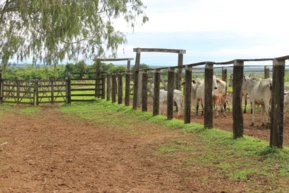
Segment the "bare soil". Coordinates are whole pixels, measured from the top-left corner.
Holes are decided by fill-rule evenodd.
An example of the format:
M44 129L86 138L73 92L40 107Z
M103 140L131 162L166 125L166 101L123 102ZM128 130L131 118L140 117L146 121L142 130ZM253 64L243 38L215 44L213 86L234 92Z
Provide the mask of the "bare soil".
M215 169L210 167L193 165L186 169L177 169L187 167L182 156L158 155L158 147L172 139L179 138L184 140L195 138L194 134L184 134L176 130L169 130L153 124L143 123L135 126L143 135L137 135L127 130L122 130L115 127L108 127L104 124L100 124L59 113L53 106L43 107L41 111L33 116L20 113L21 106L16 106L13 111L1 116L0 127L0 192L81 192L89 192L94 193L103 192L170 192L174 193L183 192L245 192L246 181L230 181L220 175L216 175ZM245 134L268 140L269 136L269 130L257 124L254 128L249 126L250 114L244 114ZM221 116L213 121L215 126L232 132L232 114L227 111L227 118ZM289 146L289 132L287 119L284 128L284 144ZM203 116L196 116L193 112L192 121L203 123ZM260 180L259 185L265 186L266 182Z

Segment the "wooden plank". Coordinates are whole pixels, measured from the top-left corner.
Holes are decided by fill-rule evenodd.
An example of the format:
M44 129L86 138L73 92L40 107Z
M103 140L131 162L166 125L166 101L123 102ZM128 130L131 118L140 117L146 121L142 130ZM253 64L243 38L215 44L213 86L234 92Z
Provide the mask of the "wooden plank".
M71 94L71 98L73 96L95 96L95 94Z
M269 78L270 75L268 74L270 74L270 70L268 66L264 66L264 79Z
M242 98L242 87L244 66L244 62L240 60L236 60L234 61L233 72L233 118L233 139L237 139L238 138L243 137L244 128L242 106L241 108Z
M186 52L186 50L180 49L172 49L156 48L134 48L133 51L136 52L159 52L174 53L180 53L185 54Z
M92 88L71 88L71 91L93 91L96 89Z
M285 64L285 60L279 60L275 59L273 62L273 78L272 99L271 113L270 130L270 147L274 146L279 148L283 148L283 128L284 116L283 112L284 108L284 84Z
M167 95L167 119L169 120L173 119L173 112L174 102L173 98L174 94L174 81L175 73L173 68L170 68L168 72L168 78Z
M213 112L212 97L212 93L213 87L212 89L213 75L213 63L207 63L205 69L205 89L204 114L204 127L209 129L213 128Z
M134 58L98 58L93 60L97 61L127 61L134 60Z
M192 79L192 67L188 66L186 66L185 71L185 77L184 94L184 123L186 124L191 122L191 99Z

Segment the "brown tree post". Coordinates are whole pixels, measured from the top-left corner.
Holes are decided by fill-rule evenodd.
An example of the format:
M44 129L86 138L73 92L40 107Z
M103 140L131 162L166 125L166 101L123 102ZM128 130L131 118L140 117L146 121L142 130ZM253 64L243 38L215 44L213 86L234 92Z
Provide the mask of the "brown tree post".
M269 76L270 72L269 67L268 66L264 66L264 79L269 78L270 74Z
M51 102L53 105L54 101L54 82L55 82L53 77L50 81L51 85ZM38 80L37 83L38 85ZM37 87L37 89L38 89L38 88Z
M33 96L34 94L33 101L34 106L38 105L39 103L39 99L38 84L38 80L35 80L34 87L34 91Z
M125 92L125 106L129 106L130 102L130 73L129 69L126 73L126 77Z
M116 75L114 72L112 75L112 103L115 103L116 101L116 92L117 88L116 79Z
M233 72L233 118L233 139L237 139L238 138L243 137L244 128L243 121L243 116L241 102L242 104L242 85L243 79L244 65L244 61L240 60L236 60L234 61Z
M273 78L272 99L271 113L270 134L270 147L274 146L279 148L283 148L283 124L284 116L283 112L284 108L284 82L285 64L285 60L281 59L274 59L273 62Z
M111 91L111 77L109 73L107 73L107 80L106 95L106 100L109 101L110 101Z
M138 88L139 84L138 84L139 68L140 64L141 50L142 49L138 48L135 50L136 52L135 69L134 76L134 84L133 101L133 109L137 110L138 94Z
M154 76L154 92L153 97L154 95L153 100L153 116L155 116L159 114L159 103L160 87L160 70L156 70Z
M222 68L222 80L226 82L227 82L227 68Z
M147 71L144 71L142 75L142 81L143 79L142 86L142 111L146 112L147 110L147 101L148 91L147 87L148 79L148 75Z
M174 83L175 71L174 73L175 69L173 68L169 68L168 73L168 78L167 95L167 119L169 120L173 119L173 112L174 102L173 98L174 94Z
M185 77L184 94L184 123L186 124L191 122L191 98L192 80L192 67L190 66L186 66L185 69Z
M118 87L117 91L118 89L118 104L122 104L123 96L123 86L122 73L120 73L122 72L118 73L118 85L117 85Z
M180 90L181 88L181 80L182 76L181 76L183 68L179 68L178 68L177 72L178 74L178 78L176 80L176 89ZM180 66L178 67L183 66L183 55L187 52L184 50L180 50L178 54L178 66Z
M204 127L207 128L213 128L213 110L212 97L212 93L213 87L212 89L213 77L213 63L206 63L205 70L205 89L204 114Z

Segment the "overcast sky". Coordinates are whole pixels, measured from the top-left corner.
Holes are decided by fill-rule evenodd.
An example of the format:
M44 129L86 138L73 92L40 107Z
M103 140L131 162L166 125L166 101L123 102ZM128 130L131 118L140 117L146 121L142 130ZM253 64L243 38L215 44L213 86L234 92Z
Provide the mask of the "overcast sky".
M127 35L128 43L119 47L118 58L129 57L136 58L133 49L137 47L144 48L159 48L182 49L186 50L186 54L184 54L184 64L186 64L203 61L213 61L217 62L226 61L234 59L251 58L277 57L285 55L289 55L289 23L288 18L289 0L181 0L143 0L143 3L147 6L146 13L149 18L149 22L142 26L138 24L134 31L127 27L125 23L117 22L117 27ZM141 58L141 63L145 63L149 65L156 65L173 66L177 65L177 54L165 53L142 53Z

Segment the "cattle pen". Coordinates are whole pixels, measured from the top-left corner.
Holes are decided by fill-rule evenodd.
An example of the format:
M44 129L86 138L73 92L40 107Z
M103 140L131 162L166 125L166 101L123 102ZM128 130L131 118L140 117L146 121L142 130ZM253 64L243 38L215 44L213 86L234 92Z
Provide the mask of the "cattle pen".
M270 117L270 146L275 146L279 148L283 148L283 120L284 116L283 112L284 106L284 84L285 60L289 59L289 56L278 57L274 58L246 59L237 59L225 62L213 62L209 61L187 64L183 64L183 56L185 50L146 48L135 48L136 55L134 75L133 96L132 108L135 109L141 105L142 111L147 111L148 87L148 74L153 71L154 94L153 107L152 112L154 116L159 114L159 97L161 71L166 69L167 77L167 119L170 120L173 116L173 92L174 88L180 89L180 85L183 71L184 71L183 77L185 81L184 86L184 124L191 123L191 84L192 76L196 67L204 65L205 92L204 125L205 128L213 128L213 109L211 93L212 93L212 85L207 83L212 83L214 67L218 67L223 66L222 79L226 80L227 72L225 66L233 65L233 94L232 98L233 118L233 123L232 127L233 131L233 138L235 139L243 137L244 129L244 123L241 103L242 101L242 96L241 89L244 73L245 62L254 62L269 61L273 62L272 75L273 82L271 106L272 106ZM166 67L151 69L139 69L140 64L141 52L157 52L178 53L178 59L177 66ZM130 81L131 71L119 72L117 76L122 77L125 73L126 81L125 93L126 97L130 96L128 87ZM264 68L264 76L265 78L269 77L269 69L266 65ZM111 75L103 73L103 76L108 77ZM111 93L113 99L116 92ZM123 104L120 99L117 104ZM111 84L117 84L114 80ZM117 81L122 81L120 77ZM112 85L112 89L117 87ZM126 102L125 106L130 106Z
M92 72L96 75L96 78L90 79L71 79L69 75L66 80L51 80L46 83L41 83L45 81L35 81L32 83L23 84L24 81L15 81L5 80L0 77L0 89L1 93L0 100L1 103L9 102L18 103L22 103L21 98L28 97L29 103L37 105L45 101L40 100L46 97L50 103L62 102L63 103L70 103L74 101L88 101L74 98L76 97L87 96L90 100L95 97L105 99L114 103L129 105L132 97L132 108L136 110L140 106L142 111L148 111L148 84L154 84L153 96L154 95L152 112L154 117L159 114L159 92L162 86L167 90L167 120L173 119L173 111L174 105L173 96L174 89L184 90L184 124L189 124L192 120L191 82L193 77L201 73L203 74L205 82L205 96L204 101L205 105L204 110L203 123L205 128L214 128L213 118L212 89L212 85L214 70L221 69L223 81L227 81L228 67L232 68L233 81L232 104L233 111L232 116L233 122L232 127L234 139L243 137L244 131L244 124L241 101L242 101L242 95L241 90L244 73L244 67L246 67L246 62L256 62L267 61L272 62L272 78L273 80L270 121L270 146L283 147L283 126L284 116L283 112L284 106L284 86L285 62L289 57L287 56L272 58L248 59L237 59L225 62L217 62L207 61L188 64L183 64L183 57L186 51L177 49L145 48L133 48L136 53L135 62L135 69L132 73L130 70L130 63L133 58L110 59L96 59L97 63L96 72ZM139 69L141 60L141 53L148 52L172 53L178 55L177 65L173 66L157 68ZM122 60L127 61L127 70L114 73L103 72L100 67L100 61L120 61ZM264 68L264 78L269 77L270 73L269 69L266 65ZM71 94L75 91L88 91L88 94ZM167 76L167 81L164 81L162 75ZM184 87L180 85L184 79ZM9 97L16 100L9 101ZM86 86L86 88L78 88L81 86ZM39 86L42 89L40 93ZM202 65L205 69L201 69Z

